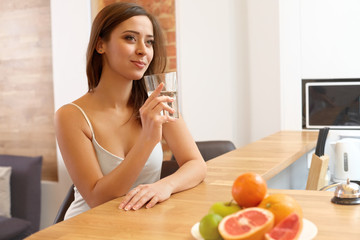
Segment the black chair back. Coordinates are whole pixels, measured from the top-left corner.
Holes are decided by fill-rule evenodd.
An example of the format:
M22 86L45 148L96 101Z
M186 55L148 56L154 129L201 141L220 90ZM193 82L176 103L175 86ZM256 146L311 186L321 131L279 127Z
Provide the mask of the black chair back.
M55 224L64 220L64 217L66 212L70 205L74 200L74 185L72 184L69 189L65 197L65 198L62 203L54 220L53 224Z
M196 144L204 160L207 161L219 156L228 152L236 149L235 145L230 141L224 140L216 140L212 141L200 141L196 142ZM179 167L176 161L174 156L173 155L170 161L164 161L162 165L161 175L161 179L175 172Z

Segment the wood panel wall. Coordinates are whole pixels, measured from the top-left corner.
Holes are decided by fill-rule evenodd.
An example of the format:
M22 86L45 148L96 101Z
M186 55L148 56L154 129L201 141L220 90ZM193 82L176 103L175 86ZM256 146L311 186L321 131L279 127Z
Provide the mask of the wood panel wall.
M53 120L54 112L54 102L52 73L50 0L0 0L0 44L1 48L0 55L0 154L7 154L31 156L43 155L43 161L42 180L57 181L56 145Z

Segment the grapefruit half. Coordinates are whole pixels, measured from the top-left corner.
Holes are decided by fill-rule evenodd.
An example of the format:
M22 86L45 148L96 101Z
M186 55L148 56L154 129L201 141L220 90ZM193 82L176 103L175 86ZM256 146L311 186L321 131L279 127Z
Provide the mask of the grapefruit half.
M264 238L265 233L271 230L274 224L274 215L269 211L265 209L256 207L252 207L241 210L234 214L229 215L222 219L218 227L219 232L224 239L250 240L259 240Z
M302 229L302 219L298 214L294 213L292 213L273 228L269 233L265 234L265 238L268 240L293 240L298 239L301 233Z

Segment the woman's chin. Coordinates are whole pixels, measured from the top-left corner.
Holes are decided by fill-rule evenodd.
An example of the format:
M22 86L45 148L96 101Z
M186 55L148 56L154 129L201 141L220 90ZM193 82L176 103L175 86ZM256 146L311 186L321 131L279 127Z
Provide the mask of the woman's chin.
M133 76L135 77L131 79L137 80L140 80L144 75L144 73L140 74L135 75L137 76Z

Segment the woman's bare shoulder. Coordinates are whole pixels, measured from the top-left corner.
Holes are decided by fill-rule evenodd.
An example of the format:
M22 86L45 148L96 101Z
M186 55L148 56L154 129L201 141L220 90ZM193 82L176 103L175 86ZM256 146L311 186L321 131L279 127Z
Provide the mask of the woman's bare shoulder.
M88 137L91 137L91 130L83 114L79 108L77 107L78 105L79 107L79 101L75 100L77 101L72 102L75 103L77 106L73 105L74 104L69 103L62 106L55 112L55 125L57 129L66 129L72 131L78 129L79 129L85 133Z
M75 117L75 119L82 116L81 111L80 109L82 109L84 105L85 106L86 106L86 102L87 94L86 94L81 97L77 99L70 103L68 103L60 107L55 113L55 120L65 118L65 120L70 118L71 117Z
M55 113L55 120L67 120L74 119L73 116L76 119L82 115L80 109L74 105L70 103L69 103L60 107Z

